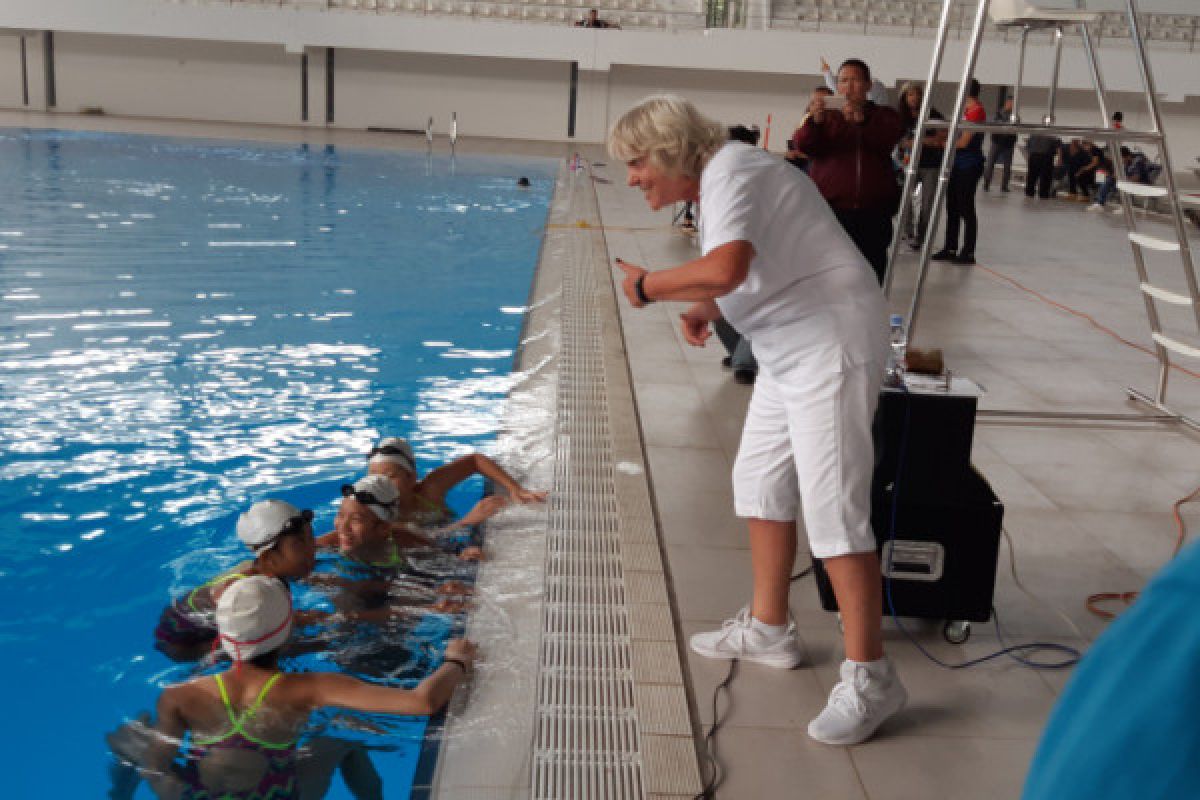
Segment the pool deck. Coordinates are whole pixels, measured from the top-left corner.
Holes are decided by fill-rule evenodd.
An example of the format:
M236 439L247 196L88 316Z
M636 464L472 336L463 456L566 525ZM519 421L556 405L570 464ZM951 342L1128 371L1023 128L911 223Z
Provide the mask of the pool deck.
M792 590L792 609L808 656L806 664L790 672L742 664L721 717L720 760L727 775L717 796L734 800L765 797L862 799L1016 798L1045 721L1068 674L1038 672L1002 658L968 670L949 671L928 662L892 623L885 624L886 646L910 692L910 704L865 745L840 749L813 742L805 733L808 722L824 705L842 656L836 619L821 609L811 577ZM981 226L977 268L934 264L930 271L916 345L943 348L949 367L986 387L980 409L1145 413L1124 398L1126 385L1152 392L1158 372L1155 360L1019 289L1004 276L1085 313L1132 341L1149 345L1149 330L1120 216L1084 212L1081 203L1027 200L1018 189L1006 194L994 190L978 197ZM1005 525L1014 542L1018 576L1036 600L1015 585L1003 541L994 601L1009 641L1045 640L1085 649L1105 626L1083 606L1092 592L1138 590L1170 555L1176 535L1171 504L1200 486L1200 438L1175 427L1146 424L998 424L996 419L979 420L971 458L1005 504ZM749 600L751 581L745 528L732 512L730 475L750 388L736 384L719 363L724 353L714 339L702 350L686 345L675 322L682 305L663 302L638 311L621 301L622 322L671 583L685 635L717 626ZM690 240L669 227L670 211L649 212L638 191L625 186L623 168L597 167L599 197L610 255L653 269L677 264L698 254ZM978 624L965 646L944 643L938 626L911 622L922 644L946 661L982 656L1000 648L993 624ZM728 667L688 653L698 736L712 722L712 694ZM1168 396L1177 409L1196 417L1200 411L1200 379L1175 373ZM906 256L899 265L893 310L905 314L916 260ZM1190 527L1200 526L1200 508L1184 506ZM808 565L803 546L797 567Z
M807 577L794 586L791 605L808 655L805 665L787 672L743 664L722 709L719 758L726 776L716 796L733 800L760 798L1018 798L1042 726L1068 676L1062 672L1034 672L1002 658L969 670L949 671L928 662L892 623L885 624L887 647L910 691L910 704L864 746L827 748L807 738L804 728L824 704L842 656L835 617L821 610L813 583ZM1012 281L1091 316L1130 341L1146 344L1150 336L1120 218L1061 201L1029 201L1018 192L980 194L979 267L936 265L931 268L916 345L942 347L950 367L986 387L982 410L1141 412L1124 398L1126 385L1152 391L1158 371L1153 359L1019 288ZM1091 592L1137 590L1169 556L1176 536L1170 505L1200 485L1200 438L1174 427L1142 423L1034 424L983 418L976 427L973 460L1003 501L1023 593L1009 571L1007 546L1002 542L995 601L1009 641L1047 640L1085 649L1105 626L1083 606ZM613 437L640 443L661 551L685 685L696 742L712 721L712 693L728 667L684 653L687 634L719 625L749 599L749 554L743 524L733 516L729 476L749 392L720 367L720 346L692 349L682 341L675 321L682 306L665 302L637 311L617 296L617 316L602 316L607 335L624 343L633 403L611 405ZM692 241L670 226L670 212L650 212L616 164L595 168L595 190L603 236L596 236L594 258L621 258L653 268L675 265L697 254ZM0 112L0 125L97 129L424 150L420 136ZM508 754L479 766L504 770L494 788L463 783L443 795L452 798L528 797L529 740L524 725L489 730L491 740L508 742ZM945 644L937 626L912 623L919 640L947 661L980 656L999 648L993 625L977 625L965 646ZM578 149L598 162L608 161L599 149L547 143L463 140L458 152L566 156ZM1200 379L1177 373L1171 378L1170 399L1182 411L1200 417ZM913 263L900 263L895 310L906 312ZM510 551L533 561L541 556L533 538ZM490 705L483 717L502 725L507 711ZM1200 525L1200 512L1190 505L1183 515L1193 529ZM525 618L530 626L540 612L527 596ZM536 631L521 629L520 638L533 641Z

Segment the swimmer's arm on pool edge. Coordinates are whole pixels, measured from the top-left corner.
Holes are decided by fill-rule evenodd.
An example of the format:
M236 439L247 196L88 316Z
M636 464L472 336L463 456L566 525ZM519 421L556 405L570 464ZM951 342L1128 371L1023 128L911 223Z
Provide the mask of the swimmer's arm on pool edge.
M527 489L523 487L492 459L480 453L473 453L454 460L431 471L421 482L417 491L427 500L442 503L446 494L456 485L475 474L479 474L494 481L498 485L502 487L513 500L519 503L543 502L546 498L547 492Z
M451 661L446 661L412 690L386 687L368 683L346 675L335 673L309 673L304 676L304 685L307 691L306 702L313 708L329 706L367 712L413 715L431 715L441 709L449 700L458 685L466 675L465 667ZM459 659L469 666L473 661L477 646L466 640L452 640L446 647L446 659Z

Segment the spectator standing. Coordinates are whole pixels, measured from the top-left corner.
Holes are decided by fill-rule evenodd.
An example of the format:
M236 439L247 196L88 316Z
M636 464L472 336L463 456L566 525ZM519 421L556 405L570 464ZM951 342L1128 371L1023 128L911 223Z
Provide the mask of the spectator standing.
M814 92L809 108L809 116L793 138L794 147L810 157L809 174L841 224L870 264L881 284L886 269L888 248L892 233L892 222L899 196L891 155L904 132L900 118L894 109L871 102L866 95L872 81L869 67L861 60L849 59L840 66L837 81L837 93L844 98L845 106L842 111L826 110L824 95Z
M911 243L912 249L919 249L927 231L947 136L944 130L930 131L923 137L919 161L916 172L914 189L920 186L920 210L915 227L912 231ZM907 133L900 146L902 152L901 163L907 165L917 133L916 128L924 95L923 86L910 82L902 85L897 110L903 126ZM911 205L900 223L902 231L907 232L913 215ZM930 119L945 120L944 116L935 108L930 108Z
M1061 142L1058 138L1042 135L1030 135L1027 145L1027 169L1025 191L1026 197L1034 197L1036 192L1038 197L1045 199L1051 197L1055 154L1060 150Z
M1003 167L1001 192L1009 192L1013 157L1017 138L1016 134L991 133L990 138L990 147L983 179L983 191L989 191L993 176L995 167L999 162ZM1013 102L1011 97L1006 99L1002 109L996 112L992 121L999 123L1007 123L1011 121Z
M886 86L880 80L870 80L870 87L867 92L867 99L879 106L888 105L888 95ZM821 73L830 92L838 93L838 82L827 61L822 56L821 60Z
M954 144L956 151L947 192L947 217L944 248L930 258L962 265L973 265L977 234L977 220L975 206L975 192L983 171L984 161L982 142L984 136L982 132L963 131ZM986 112L979 100L980 86L978 80L972 79L962 120L969 123L981 123L986 121ZM960 223L964 229L962 249L958 249L958 238Z

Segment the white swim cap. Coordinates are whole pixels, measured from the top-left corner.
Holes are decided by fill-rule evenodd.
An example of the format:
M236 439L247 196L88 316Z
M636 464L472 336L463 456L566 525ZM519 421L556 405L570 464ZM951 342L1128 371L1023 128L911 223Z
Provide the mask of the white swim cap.
M399 492L389 479L381 475L367 475L353 484L346 484L341 487L342 497L352 497L359 502L365 505L377 516L385 522L390 522L394 519L396 514L395 505Z
M405 439L397 437L393 437L384 439L368 453L368 463L388 462L398 464L416 476L417 472L415 458L411 444Z
M280 579L257 575L236 580L221 595L216 607L216 620L221 646L236 661L247 660L276 650L288 640L292 625L292 608L290 591Z
M270 547L281 534L290 532L303 522L310 522L314 514L308 510L303 511L284 501L275 499L270 499L256 503L249 509L239 516L236 528L238 538L257 555Z

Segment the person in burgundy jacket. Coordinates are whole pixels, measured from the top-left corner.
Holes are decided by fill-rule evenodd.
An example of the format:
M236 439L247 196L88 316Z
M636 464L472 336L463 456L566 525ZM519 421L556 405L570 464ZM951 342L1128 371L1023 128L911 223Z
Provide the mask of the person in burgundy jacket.
M886 269L888 247L892 236L892 218L898 206L900 191L893 168L892 151L905 132L898 113L890 107L877 105L866 99L872 83L869 67L859 59L849 59L840 66L837 76L837 91L845 104L841 111L826 108L826 96L814 92L804 124L793 134L792 147L810 157L809 174L841 224L868 261L881 283Z

